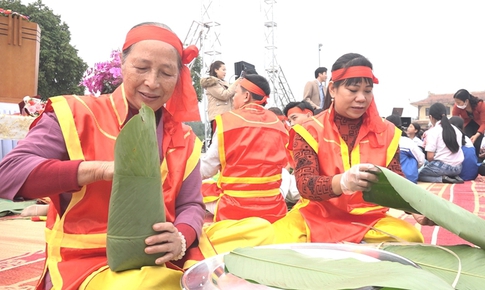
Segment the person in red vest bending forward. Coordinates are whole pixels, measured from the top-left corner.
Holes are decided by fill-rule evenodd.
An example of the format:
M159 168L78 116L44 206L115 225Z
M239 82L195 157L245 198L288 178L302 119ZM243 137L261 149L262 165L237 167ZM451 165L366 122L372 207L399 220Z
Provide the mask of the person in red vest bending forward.
M282 169L287 165L291 157L286 147L288 136L287 130L275 114L263 108L270 93L270 87L268 81L262 76L255 74L248 74L237 85L234 98L234 110L215 116L217 124L213 142L201 162L201 174L203 179L209 178L220 172L217 183L209 190L204 190L204 201L209 209L214 215L214 221L228 220L239 220L249 217L260 217L272 223L286 215L287 209L285 201L279 190L281 182Z

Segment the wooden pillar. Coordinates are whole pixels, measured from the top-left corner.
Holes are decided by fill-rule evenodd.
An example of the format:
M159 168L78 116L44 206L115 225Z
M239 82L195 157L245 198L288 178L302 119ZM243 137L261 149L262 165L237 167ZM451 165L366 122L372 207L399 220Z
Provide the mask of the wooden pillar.
M33 96L37 95L38 83L40 40L40 28L37 23L31 22L22 18L18 15L11 14L6 17L0 15L0 102L13 103L18 103L22 101L24 96Z

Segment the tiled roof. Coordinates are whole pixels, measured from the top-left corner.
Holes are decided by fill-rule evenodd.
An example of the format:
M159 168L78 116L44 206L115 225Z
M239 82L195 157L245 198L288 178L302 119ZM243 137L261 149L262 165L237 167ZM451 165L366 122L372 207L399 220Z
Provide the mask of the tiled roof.
M410 103L412 105L416 107L426 105L431 105L435 103L441 103L450 105L454 105L454 101L453 97L454 93L450 94L438 94L428 93L428 97L425 99L418 101ZM481 91L479 92L470 92L472 95L485 100L485 91Z

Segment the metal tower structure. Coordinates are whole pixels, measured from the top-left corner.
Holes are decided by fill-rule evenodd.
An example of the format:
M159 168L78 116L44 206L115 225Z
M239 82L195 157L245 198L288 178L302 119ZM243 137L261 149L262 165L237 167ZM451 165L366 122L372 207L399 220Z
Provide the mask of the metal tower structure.
M269 98L269 105L278 107L282 109L290 102L295 100L295 99L291 90L281 67L277 62L276 53L277 48L275 39L277 24L274 20L274 4L276 4L276 0L263 0L265 5L264 6L263 11L265 18L264 27L265 25L265 67L271 87L271 91L272 98Z
M202 74L208 73L211 65L221 53L220 30L220 23L212 19L210 15L221 15L218 10L220 6L219 0L202 0L202 6L201 21L193 21L183 45L196 45L199 49L199 55L202 59ZM204 93L202 100L203 109L205 116L204 120L205 128L205 139L206 141L211 139L210 133L210 124L208 117L207 107L208 107L206 95ZM208 142L204 142L205 150L208 150ZM192 62L189 67L194 63Z
M220 7L218 0L202 0L202 6L201 21L193 21L183 45L188 45L192 44L197 46L199 49L199 55L203 60L203 72L208 71L211 63L215 60L216 56L221 55L220 28L220 23L212 19L210 15L217 14L216 10Z
M210 64L215 61L221 53L220 30L220 23L213 19L211 15L221 15L220 8L220 0L201 0L202 6L201 21L193 21L188 33L184 41L185 46L192 44L196 45L200 51L199 55L202 59L202 74L206 74L209 72ZM273 10L276 0L263 0L264 4L265 30L265 69L268 80L271 86L271 96L268 101L268 107L272 106L276 106L282 109L290 102L295 100L286 78L281 67L277 62L276 53L277 47L275 43L277 25L273 18ZM210 123L208 120L206 95L204 94L202 102L205 115L205 140L210 140ZM208 142L205 142L205 149L208 150ZM193 63L188 66L191 67Z

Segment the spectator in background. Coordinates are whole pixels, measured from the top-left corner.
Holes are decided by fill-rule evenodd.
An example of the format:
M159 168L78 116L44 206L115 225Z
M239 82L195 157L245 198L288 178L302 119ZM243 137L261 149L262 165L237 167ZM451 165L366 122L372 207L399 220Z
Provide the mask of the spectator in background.
M423 141L421 138L422 136L421 127L418 122L413 122L407 127L406 132L407 136L419 146L424 152L424 146Z
M440 103L435 103L430 107L429 114L429 119L433 126L432 128L426 131L425 144L426 157L429 162L420 170L418 179L419 181L441 183L463 183L463 181L459 176L462 169L462 163L464 159L464 155L461 149L462 139L462 134L460 130L451 124L447 117L446 107Z
M315 116L319 114L325 110L323 108L319 108L314 110L314 114Z
M325 86L327 77L327 68L323 67L318 67L315 71L314 75L315 79L307 82L304 88L303 100L309 103L314 109L323 108L326 90Z
M287 167L283 168L282 173L282 182L280 187L280 191L283 196L284 197L288 207L293 206L298 200L300 196L299 195L294 175L292 174L294 167L294 163L291 159ZM291 128L287 120L287 118L281 109L277 107L271 107L267 110L274 112L277 116L283 123L288 132L289 132Z
M291 126L293 126L297 124L301 124L310 117L314 116L314 110L310 103L303 101L299 101L301 102L291 102L287 104L283 110L283 112L286 116L289 121Z
M407 179L417 184L418 178L418 169L424 165L425 160L425 156L422 150L416 143L411 140L403 130L402 135L399 141L400 153L400 161L402 170ZM401 116L396 115L391 115L385 118L395 125L398 129L402 130Z
M485 129L485 102L477 97L472 95L466 89L460 89L453 96L455 103L452 110L452 116L460 116L464 121L464 134L469 137L475 148L476 156L478 156L480 152L480 147L483 137Z
M217 60L211 64L209 72L209 77L201 78L200 83L203 89L205 89L208 103L208 117L211 124L211 129L210 136L212 141L215 126L215 117L218 115L231 110L235 89L241 78L237 79L234 83L230 84L225 81L226 73L226 67L223 61Z
M291 128L289 124L288 119L281 109L277 107L271 107L267 109L272 112L275 113L278 118L283 124L287 130L289 133L289 131Z
M462 132L462 136L461 149L464 155L464 159L461 172L458 176L465 181L469 180L473 180L477 177L478 173L478 159L475 153L475 149L469 137L466 136L463 132L464 120L458 116L454 116L449 119L451 124L458 128Z
M478 173L483 176L485 176L485 138L483 138L482 141L478 158L479 163Z
M300 125L304 122L309 118L313 116L313 107L308 102L304 101L298 102L291 102L286 105L283 111L287 117L292 127L296 125ZM294 204L301 198L296 185L296 180L294 174L288 175L284 173L284 177L285 176L290 179L290 183L289 194L287 198L287 203ZM293 170L290 172L293 173Z

